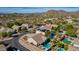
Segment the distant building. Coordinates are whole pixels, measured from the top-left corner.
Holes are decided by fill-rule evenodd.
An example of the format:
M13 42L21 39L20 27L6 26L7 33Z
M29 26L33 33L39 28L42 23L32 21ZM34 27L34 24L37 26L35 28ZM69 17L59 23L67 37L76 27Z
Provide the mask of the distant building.
M68 19L72 19L72 17L70 16L65 17Z
M77 34L78 39L79 38L79 34Z
M74 22L74 28L75 28L79 29L79 22Z
M4 27L0 27L0 32L2 32L6 29Z
M67 33L65 32L67 31L61 30L60 29L59 34L63 35Z
M21 27L17 25L13 25L12 28L14 30L18 32Z
M49 18L45 19L45 21L49 20L53 21L51 20L58 20L58 18Z
M54 24L52 24L52 27L58 27L58 25Z
M51 24L47 24L45 25L40 27L39 30L44 31L50 30L49 31L52 29L53 25Z
M68 51L79 51L79 48L74 46L69 45L71 46L68 47Z
M28 24L22 24L21 27L21 29L28 29Z
M69 23L72 23L73 22L72 19L67 19L65 20Z
M77 21L79 21L79 18L77 18Z
M5 32L13 32L13 29L9 28L4 29L7 31Z
M45 32L43 32L38 30L37 29L36 34L40 33L44 35L45 35Z
M79 34L79 29L75 32L78 34Z
M0 32L12 32L14 31L10 28L5 27L1 27L0 30Z

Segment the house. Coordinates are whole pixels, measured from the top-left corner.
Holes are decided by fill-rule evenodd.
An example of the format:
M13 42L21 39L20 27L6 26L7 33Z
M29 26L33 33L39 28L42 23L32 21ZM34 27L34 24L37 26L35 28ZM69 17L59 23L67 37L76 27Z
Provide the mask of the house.
M78 34L79 34L79 29L75 32Z
M73 22L72 19L67 19L65 20L69 23L72 23Z
M4 27L0 27L0 32L2 32L6 29Z
M46 20L44 21L51 20L58 20L58 18L48 18L43 20Z
M70 16L65 17L68 19L72 19L72 17Z
M79 38L79 34L77 34L78 39Z
M51 24L47 24L45 25L40 27L39 30L44 31L48 31L49 30L50 31L52 29L53 25Z
M5 27L1 27L0 30L0 32L12 32L14 31L10 28Z
M28 24L22 24L21 27L21 29L28 29Z
M28 38L27 42L28 40L28 42L33 44L37 46L42 44L42 43L46 41L46 38L43 34L39 33L37 34L33 34L28 37L28 35L26 35Z
M75 28L79 29L79 22L74 22L74 28Z
M32 28L29 28L28 31L30 33L36 33L36 29Z
M19 31L21 27L17 25L13 25L12 28L13 30L18 32Z
M39 31L40 30L36 30L36 34L40 33L44 35L45 35L45 32Z
M52 27L58 27L58 25L54 24L52 24Z
M9 28L7 28L5 29L7 33L10 32L14 32L13 29Z
M67 33L65 32L67 31L61 30L60 29L59 34L63 35Z
M0 44L0 51L6 51L7 50L5 46L2 44Z
M69 23L70 23L74 22L72 21L72 17L70 16L65 17L68 18L65 20Z
M79 18L77 18L77 21L79 21Z
M68 47L68 51L79 51L79 48L71 45Z
M74 40L73 39L74 44L75 44L79 45L79 38L73 38Z
M32 41L31 39L30 42L29 41L28 43L28 39L26 35L23 35L19 40L19 42L21 45L22 46L27 50L30 51L42 51L44 50L39 47L34 45L35 44L29 43L32 42L34 42L34 40ZM29 33L28 35L30 35ZM33 33L32 35L34 35Z

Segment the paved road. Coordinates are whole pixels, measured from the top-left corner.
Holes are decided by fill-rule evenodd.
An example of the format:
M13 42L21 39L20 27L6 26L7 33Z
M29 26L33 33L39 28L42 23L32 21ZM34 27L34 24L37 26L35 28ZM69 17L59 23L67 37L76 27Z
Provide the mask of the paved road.
M19 38L23 35L27 33L20 33L22 34L17 37L13 38L12 42L12 46L22 51L30 51L24 47L19 43Z
M30 51L31 50L31 51L42 51L43 50L28 43L26 45L25 43L23 44L23 42L22 42L23 45L25 46L23 46L19 43L19 40L21 36L25 35L26 33L25 32L23 33L23 32L18 37L15 37L10 40L6 40L6 41L4 41L4 43L9 44L7 48L11 46L11 47L14 47L17 48L18 50L21 50L21 51ZM26 48L29 48L29 49ZM29 50L29 49L31 49Z
M17 37L14 37L13 39L9 41L5 41L5 43L9 43L9 47L10 46L14 47L22 51L30 51L24 47L19 43L19 38L23 35L27 33L20 33L22 34Z

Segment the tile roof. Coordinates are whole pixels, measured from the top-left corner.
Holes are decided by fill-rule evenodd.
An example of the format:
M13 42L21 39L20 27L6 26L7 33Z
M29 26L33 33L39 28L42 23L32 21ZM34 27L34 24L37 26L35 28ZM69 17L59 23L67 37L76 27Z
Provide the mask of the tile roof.
M45 26L41 26L40 29L45 29L49 30L53 27L52 26L51 24L46 24Z
M39 33L40 34L37 34L32 37L38 44L43 44L41 43L45 42L46 38L43 34Z

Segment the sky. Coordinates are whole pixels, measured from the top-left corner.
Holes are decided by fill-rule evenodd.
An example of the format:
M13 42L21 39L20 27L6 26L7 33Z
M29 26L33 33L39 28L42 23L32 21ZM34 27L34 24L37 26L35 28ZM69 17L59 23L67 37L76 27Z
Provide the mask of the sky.
M71 11L79 11L79 7L0 7L0 13L38 13L45 12L49 10L62 10L70 12Z

